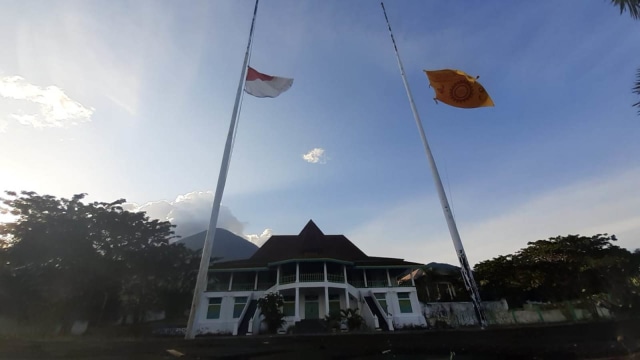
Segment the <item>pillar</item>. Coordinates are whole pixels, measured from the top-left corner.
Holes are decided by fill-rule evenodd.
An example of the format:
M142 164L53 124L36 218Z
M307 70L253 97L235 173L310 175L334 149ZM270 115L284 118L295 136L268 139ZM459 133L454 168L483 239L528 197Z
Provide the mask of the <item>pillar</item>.
M231 291L232 287L233 279L233 274L234 274L232 271L230 278L229 284L228 291Z
M414 274L414 270L412 268L411 273L411 282L412 286L415 286Z
M329 300L328 287L325 287L325 315L328 315L329 313ZM326 274L326 272L324 273ZM326 279L326 275L325 276Z
M257 290L258 282L258 276L259 272L257 271L256 271L254 283L254 291Z
M280 265L278 265L277 268L277 274L276 281L276 285L279 285L280 281Z
M295 313L294 311L295 320L298 321L300 320L299 308L300 302L300 294L299 289L297 286L295 289Z
M299 279L299 262L296 262L296 282L297 284L300 280Z
M364 283L365 288L368 287L366 273L366 269L363 269Z
M343 265L344 282L346 284L348 283L347 278L347 274L346 265Z
M389 270L387 267L386 272L388 282L388 286L390 287L392 286L391 283L389 272Z
M349 293L347 288L345 288L345 292L346 306L347 309L350 308L350 298Z
M328 281L327 276L327 269L326 262L323 262L324 268L324 282L327 282Z

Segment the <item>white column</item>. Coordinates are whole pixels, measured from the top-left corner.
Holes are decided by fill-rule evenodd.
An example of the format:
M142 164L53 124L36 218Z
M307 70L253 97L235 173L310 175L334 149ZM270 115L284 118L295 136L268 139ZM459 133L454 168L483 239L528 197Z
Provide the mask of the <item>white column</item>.
M327 282L328 281L327 276L327 269L326 262L323 262L324 268L324 282Z
M295 320L298 321L300 320L300 316L299 312L300 302L299 300L300 296L299 288L297 286L295 289L295 313L294 311Z
M257 290L258 280L258 275L259 273L260 272L256 271L254 283L254 291Z
M346 284L348 283L347 278L347 274L346 265L343 265L344 282Z
M411 271L411 282L412 286L415 286L414 274L414 270L412 268Z
M389 287L391 286L391 282L388 267L386 270L386 273L388 281L388 285Z
M366 270L367 269L363 269L364 283L365 288L368 287L367 281Z
M297 284L300 280L299 279L299 262L296 262L296 282Z
M230 278L229 284L228 291L231 291L232 287L233 279L233 274L234 274L232 271Z
M325 287L325 316L329 314L329 300L328 287Z
M277 268L277 272L276 285L279 285L280 283L280 265L278 265Z
M350 308L350 298L349 293L347 288L345 288L346 304L346 308Z

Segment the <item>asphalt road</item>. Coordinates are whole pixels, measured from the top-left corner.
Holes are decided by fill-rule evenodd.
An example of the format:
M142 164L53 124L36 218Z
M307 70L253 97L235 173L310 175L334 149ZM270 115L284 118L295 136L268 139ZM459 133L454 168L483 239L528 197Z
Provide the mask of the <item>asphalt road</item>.
M16 339L0 339L0 359L96 359L100 360L131 359L258 359L262 360L281 359L301 359L305 360L324 359L452 359L459 360L480 359L640 359L640 319L614 322L584 323L567 325L502 328L379 333L224 337L209 337L188 341L178 338L102 339L90 336L73 338L38 340Z

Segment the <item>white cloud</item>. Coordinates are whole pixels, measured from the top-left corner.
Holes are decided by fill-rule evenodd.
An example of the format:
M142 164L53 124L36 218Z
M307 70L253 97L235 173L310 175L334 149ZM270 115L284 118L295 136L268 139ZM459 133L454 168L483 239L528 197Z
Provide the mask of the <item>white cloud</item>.
M32 126L37 128L50 127L64 127L68 125L76 124L90 120L94 110L93 108L87 108L78 102L71 99L63 90L56 86L41 87L30 83L20 76L6 76L0 78L0 96L7 99L22 101L25 106L21 106L18 111L9 114L9 118L14 120L24 125ZM33 105L37 105L34 113L26 113L23 107L33 108Z
M560 235L576 234L591 235L602 233L615 234L618 239L617 245L633 250L640 247L640 197L635 196L640 178L640 169L633 169L572 184L534 195L528 199L497 212L491 206L491 200L487 199L483 207L472 210L476 215L483 212L497 214L472 221L465 221L463 216L456 219L467 254L472 264L504 254L512 253L526 246L528 242ZM426 197L422 196L392 207L376 218L351 231L349 237L371 255L384 254L421 262L433 261L455 263L457 260L441 209L435 196ZM456 198L459 208L468 208L463 199Z
M209 222L213 200L213 193L209 191L204 192L193 192L178 196L174 201L154 201L141 205L133 203L129 203L124 206L126 210L137 211L145 211L150 218L168 221L177 226L175 229L176 234L184 237L189 236L207 229ZM223 205L220 210L217 227L226 229L260 246L271 236L271 229L265 229L260 235L254 234L244 234L246 223L239 221L233 214L229 208Z
M251 234L245 235L246 238L258 246L262 246L272 235L272 229L266 229L259 235L255 234Z
M312 163L316 163L325 164L327 160L325 153L325 150L321 148L314 148L302 156L303 159L307 162Z

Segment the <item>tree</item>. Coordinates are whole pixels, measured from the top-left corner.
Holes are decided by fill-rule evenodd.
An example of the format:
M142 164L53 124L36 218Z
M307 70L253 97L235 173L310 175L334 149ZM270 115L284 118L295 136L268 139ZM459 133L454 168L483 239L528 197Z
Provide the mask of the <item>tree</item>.
M263 320L267 325L268 331L271 333L276 333L278 329L286 323L283 312L281 310L284 304L284 300L282 295L276 292L272 292L267 294L258 300L258 306L262 314Z
M97 322L129 315L135 321L141 320L147 311L171 308L173 313L180 312L172 308L188 302L192 290L185 289L192 283L193 269L197 267L197 255L183 247L168 244L173 237L173 224L149 219L146 214L125 211L122 207L124 199L108 203L101 202L83 203L85 194L78 194L69 199L37 194L33 192L7 192L7 198L0 198L6 212L10 212L16 217L15 221L0 225L0 266L0 288L7 291L0 291L0 311L26 321L40 321L47 319L53 323L68 322L79 319L86 319Z
M621 14L628 11L633 19L640 19L640 0L611 0L612 4L620 8L620 12Z
M619 8L621 14L628 11L630 15L633 19L640 20L640 0L611 0L611 3ZM638 68L635 83L632 91L640 96L640 68ZM633 105L640 109L640 101L639 101ZM639 115L640 114L640 110L638 110Z
M560 302L561 301L583 299L602 294L607 294L617 303L631 304L638 295L637 289L633 287L633 282L640 274L640 265L637 254L612 244L617 238L603 234L598 234L590 237L577 235L560 236L544 240L529 242L527 247L511 255L502 256L479 263L474 267L476 278L479 282L483 298L505 298L513 305L521 304L527 300Z
M635 87L634 85L633 92L636 94L640 97L640 68L638 68L636 76ZM640 101L639 101L633 105L639 108L638 112L640 115Z

